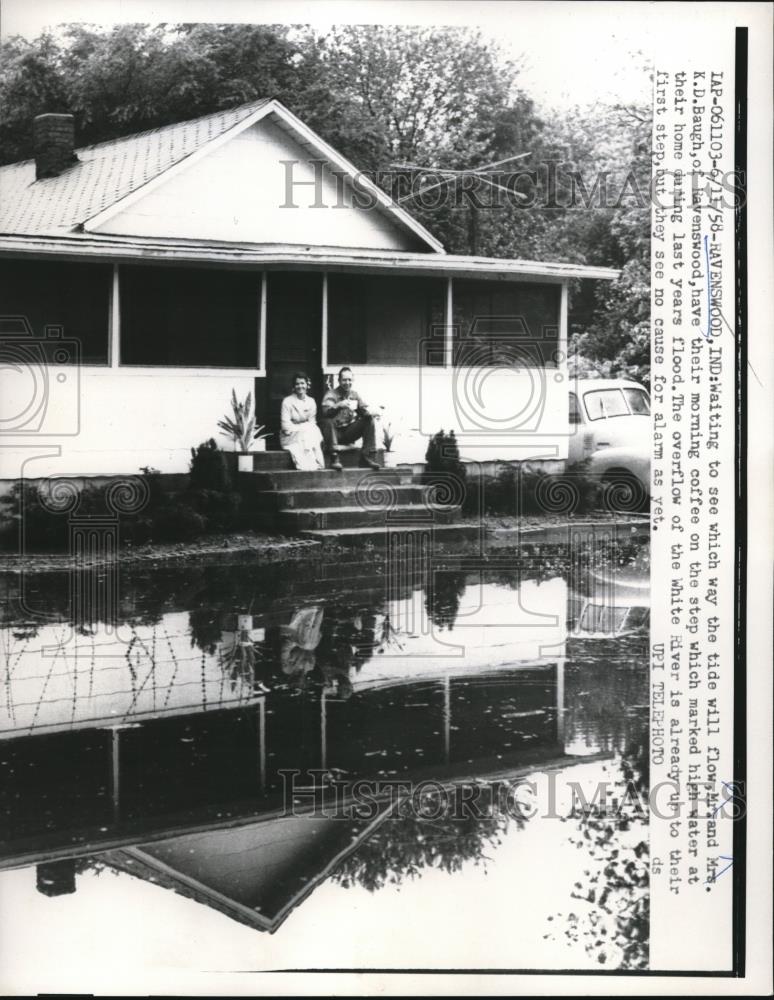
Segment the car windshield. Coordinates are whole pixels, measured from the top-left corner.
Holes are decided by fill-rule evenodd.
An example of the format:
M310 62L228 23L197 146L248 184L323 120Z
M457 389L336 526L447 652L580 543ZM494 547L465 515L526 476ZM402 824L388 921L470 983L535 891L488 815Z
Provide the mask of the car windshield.
M590 421L626 415L650 415L649 397L645 389L635 388L608 388L588 391L584 395L584 405Z
M633 388L625 388L623 391L632 414L641 415L650 415L650 410L649 397L645 390Z
M588 418L592 421L615 416L628 415L629 411L623 395L620 389L591 390L584 394L584 403Z

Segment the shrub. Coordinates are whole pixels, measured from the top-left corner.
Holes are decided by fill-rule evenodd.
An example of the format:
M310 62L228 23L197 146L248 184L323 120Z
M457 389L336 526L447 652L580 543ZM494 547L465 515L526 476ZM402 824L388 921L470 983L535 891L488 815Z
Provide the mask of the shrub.
M425 457L426 466L423 476L423 481L436 489L429 490L433 505L462 505L464 511L467 505L466 469L464 464L460 461L458 444L453 430L448 435L442 430L433 436L428 444Z
M226 456L218 447L214 439L210 439L191 451L190 475L188 488L181 498L185 503L203 519L205 531L223 531L236 527L241 501L241 495L232 489L232 481Z
M67 513L54 513L43 502L37 486L23 481L18 481L13 484L11 492L0 500L3 508L3 519L5 523L4 540L10 550L23 546L34 551L58 551L65 550L69 543L69 530Z
M140 469L147 489L148 501L144 511L151 513L160 507L164 501L165 497L165 493L162 484L162 476L159 470L149 466L145 466Z
M218 447L212 438L196 447L191 449L190 478L190 489L195 490L209 490L224 493L231 492L231 478L224 453Z
M486 481L483 492L485 514L504 516L552 514L559 516L586 513L595 508L598 497L598 487L588 475L585 463L579 463L560 474L550 474L540 469L520 468L509 466L502 468L495 479Z
M426 472L431 473L450 473L465 478L465 466L460 460L458 444L453 430L447 435L442 429L432 437L428 445L425 456Z
M152 532L152 540L158 542L185 542L192 541L205 533L207 526L206 518L196 510L188 503L181 499L173 499L157 511L153 519Z
M241 504L241 496L237 493L203 489L201 490L190 490L182 495L198 513L203 517L208 531L225 531L236 527Z

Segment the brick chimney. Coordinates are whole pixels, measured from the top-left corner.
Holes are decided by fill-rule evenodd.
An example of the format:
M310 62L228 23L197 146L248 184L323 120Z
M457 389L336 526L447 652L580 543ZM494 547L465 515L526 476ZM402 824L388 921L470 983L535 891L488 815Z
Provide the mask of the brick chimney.
M36 179L55 177L78 160L74 152L74 118L72 114L63 114L47 113L36 116L33 123L33 139L36 168Z

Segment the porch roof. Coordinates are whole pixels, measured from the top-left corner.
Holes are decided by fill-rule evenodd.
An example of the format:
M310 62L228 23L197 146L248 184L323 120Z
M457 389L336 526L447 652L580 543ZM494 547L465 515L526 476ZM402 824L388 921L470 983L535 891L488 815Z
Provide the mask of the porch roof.
M0 235L0 256L51 259L66 258L98 261L127 262L139 261L266 270L316 270L468 277L559 282L574 279L616 280L621 272L614 268L568 263L492 258L475 256L294 245L221 243L97 235L88 233L73 233L65 235L49 236Z

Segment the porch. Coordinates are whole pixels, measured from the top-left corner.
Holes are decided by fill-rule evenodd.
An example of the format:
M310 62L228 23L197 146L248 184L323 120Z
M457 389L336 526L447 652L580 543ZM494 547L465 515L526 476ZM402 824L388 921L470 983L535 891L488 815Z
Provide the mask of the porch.
M240 398L254 392L259 419L276 434L280 401L289 391L292 372L306 370L318 401L343 364L354 367L356 387L372 408L383 408L382 425L391 433L394 462L422 463L429 437L440 429L456 431L463 460L562 459L566 458L567 410L566 354L568 281L577 277L613 277L609 270L399 252L284 252L255 248L208 248L206 260L191 245L170 250L116 238L108 260L104 240L90 250L89 240L75 240L67 259L47 260L39 238L34 253L0 259L0 289L5 315L17 321L12 342L33 353L38 364L31 385L28 372L4 375L4 415L26 415L12 430L20 437L20 452L4 451L0 480L25 476L123 474L149 465L169 474L187 471L191 447L213 436L225 450L231 446L216 430L233 388Z

